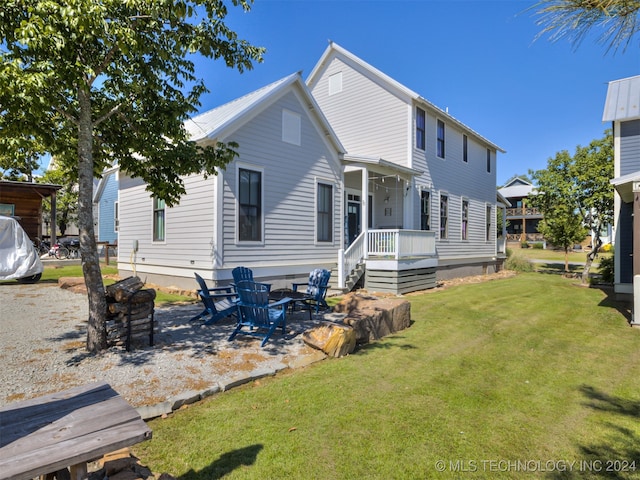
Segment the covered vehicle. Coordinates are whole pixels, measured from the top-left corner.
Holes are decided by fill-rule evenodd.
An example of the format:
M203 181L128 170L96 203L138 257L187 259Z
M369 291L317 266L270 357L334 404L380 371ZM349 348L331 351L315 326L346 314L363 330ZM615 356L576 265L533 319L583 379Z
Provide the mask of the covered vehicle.
M43 271L43 265L31 240L24 231L19 223L15 218L0 215L0 280L9 280L14 279L24 283L33 283L39 280Z

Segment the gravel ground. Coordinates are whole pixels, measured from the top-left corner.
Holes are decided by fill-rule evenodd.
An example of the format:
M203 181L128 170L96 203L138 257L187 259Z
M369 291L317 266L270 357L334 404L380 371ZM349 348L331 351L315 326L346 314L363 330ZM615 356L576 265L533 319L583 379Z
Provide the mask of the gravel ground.
M61 289L56 284L42 283L27 285L10 282L0 286L0 406L96 381L106 381L134 407L157 404L188 392L201 392L266 369L279 370L305 364L304 359L321 359L319 352L304 344L300 334L310 326L307 312L298 312L288 316L287 333L283 336L278 329L264 348L260 348L258 338L239 336L232 342L226 341L233 328L233 320L225 319L212 326L202 326L188 321L202 310L199 304L156 308L155 319L159 329L153 347L137 343L130 353L119 347L114 347L98 355L90 355L85 351L87 308L86 295Z

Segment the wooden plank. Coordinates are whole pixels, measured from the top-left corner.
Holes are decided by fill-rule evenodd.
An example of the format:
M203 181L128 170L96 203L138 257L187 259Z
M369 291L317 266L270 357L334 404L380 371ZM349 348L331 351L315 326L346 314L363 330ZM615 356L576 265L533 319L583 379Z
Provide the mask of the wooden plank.
M111 451L130 446L151 437L151 431L135 410L106 383L100 382L10 405L0 409L0 479L28 479L73 465L84 463Z

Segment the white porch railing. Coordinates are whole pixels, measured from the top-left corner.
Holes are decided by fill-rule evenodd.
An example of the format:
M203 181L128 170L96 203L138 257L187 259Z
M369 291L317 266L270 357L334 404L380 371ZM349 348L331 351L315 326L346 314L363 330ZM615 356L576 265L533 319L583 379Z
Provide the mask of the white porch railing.
M381 256L390 257L397 259L409 257L432 256L436 255L435 240L435 232L420 230L412 230L397 229L393 230L368 230L368 257L375 256Z
M345 288L347 277L365 257L365 236L363 232L356 238L346 250L342 249L339 250L338 271L338 284L339 288Z
M436 256L435 239L435 232L419 230L412 230L394 229L392 230L369 230L367 238L363 233L358 236L348 249L339 251L338 268L338 288L345 288L347 276L366 258L375 257L383 257L395 259L414 257Z

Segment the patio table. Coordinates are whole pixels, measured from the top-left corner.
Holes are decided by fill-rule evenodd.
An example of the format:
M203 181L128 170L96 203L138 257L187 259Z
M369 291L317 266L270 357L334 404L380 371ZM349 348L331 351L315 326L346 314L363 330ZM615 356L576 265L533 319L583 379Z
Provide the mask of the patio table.
M277 289L269 292L269 301L279 301L287 297L291 299L290 305L293 312L296 303L300 303L306 305L308 300L314 298L304 292L294 291L290 289L286 288L281 289ZM312 320L311 308L308 308L309 314L309 319Z

